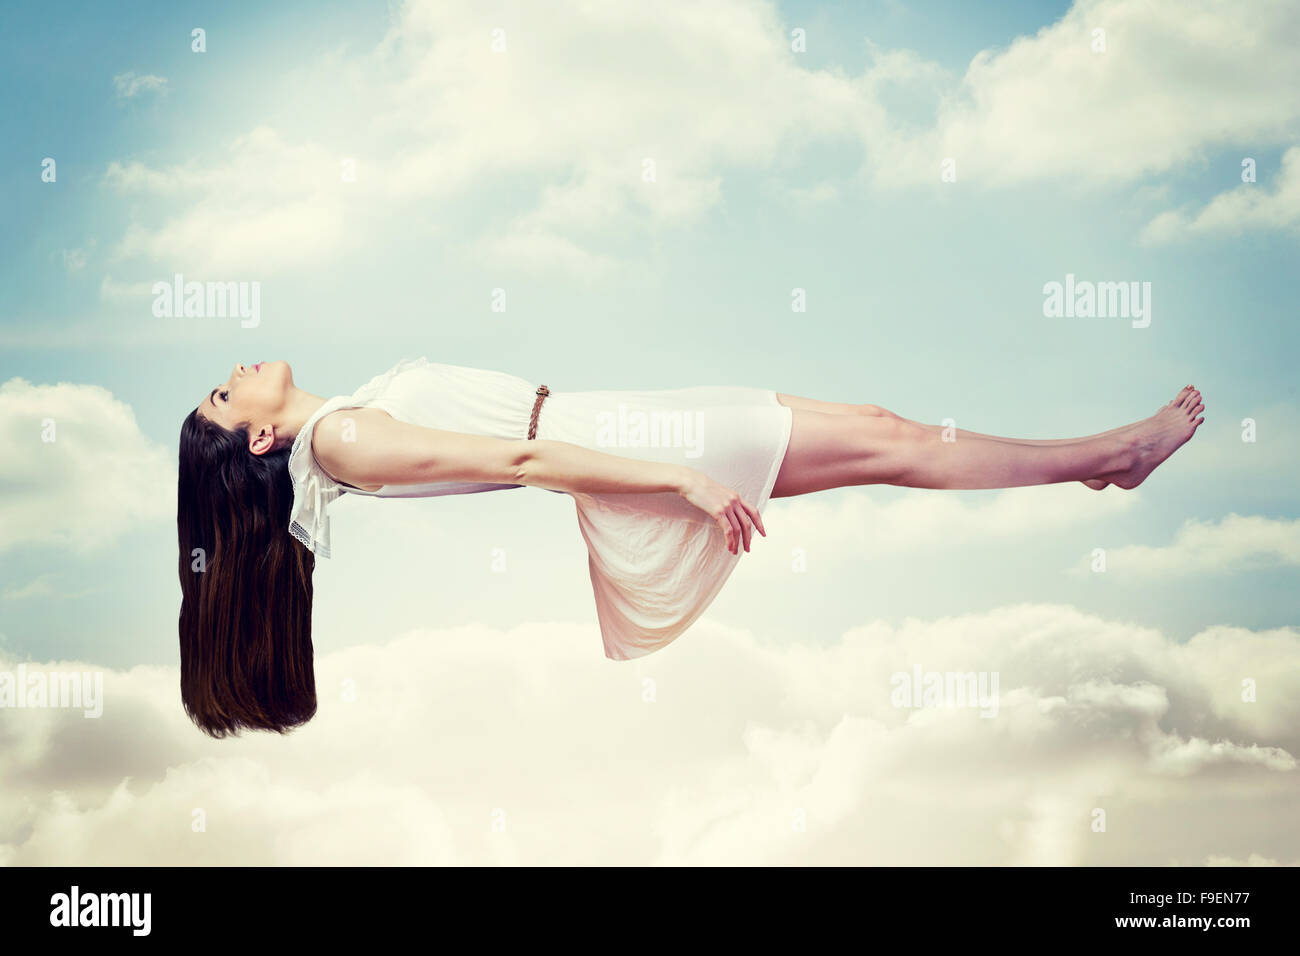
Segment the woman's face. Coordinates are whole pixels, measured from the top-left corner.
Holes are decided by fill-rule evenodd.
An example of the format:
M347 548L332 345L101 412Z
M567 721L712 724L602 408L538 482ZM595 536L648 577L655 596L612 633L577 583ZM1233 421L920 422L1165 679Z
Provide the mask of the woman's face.
M273 361L247 366L240 364L235 365L229 379L212 389L199 406L199 414L230 430L247 423L252 434L256 435L259 429L267 425L278 425L290 390L293 386L292 371L286 361Z

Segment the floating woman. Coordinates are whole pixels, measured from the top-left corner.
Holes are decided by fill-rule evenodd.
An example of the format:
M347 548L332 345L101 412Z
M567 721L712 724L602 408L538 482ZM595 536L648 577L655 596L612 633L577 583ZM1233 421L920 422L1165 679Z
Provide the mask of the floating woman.
M1148 419L1083 438L1023 441L915 422L878 406L827 403L756 388L729 386L555 393L510 374L418 360L404 360L350 395L325 399L298 388L286 361L239 365L183 421L180 440L178 504L181 694L186 712L202 731L219 738L246 729L286 732L316 714L311 621L314 556L329 556L328 505L342 494L395 498L463 494L531 486L572 495L589 556L589 568L606 657L619 661L644 656L672 642L708 608L757 532L766 535L761 513L769 500L853 485L884 484L930 489L990 489L1079 481L1094 489L1136 487L1204 422L1200 391L1189 385Z

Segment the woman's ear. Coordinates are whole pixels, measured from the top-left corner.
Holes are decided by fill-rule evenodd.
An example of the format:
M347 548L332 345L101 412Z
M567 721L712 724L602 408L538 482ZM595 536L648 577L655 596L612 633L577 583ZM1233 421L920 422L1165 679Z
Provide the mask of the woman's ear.
M273 426L263 426L255 436L250 439L249 446L250 452L256 455L262 455L274 449L275 437Z

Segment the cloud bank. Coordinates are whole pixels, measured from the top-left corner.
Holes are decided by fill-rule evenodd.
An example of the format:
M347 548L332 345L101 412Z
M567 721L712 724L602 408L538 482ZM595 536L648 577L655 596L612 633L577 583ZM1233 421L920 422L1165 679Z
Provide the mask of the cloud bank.
M12 864L587 864L1191 864L1300 858L1300 837L1289 824L1299 789L1300 671L1296 631L1212 627L1181 644L1156 631L1100 619L1065 606L1026 604L952 618L855 627L831 647L762 647L748 634L706 621L662 653L625 665L603 660L594 627L534 623L503 632L479 627L411 632L383 645L354 646L318 660L319 715L288 738L204 739L180 712L174 668L141 668L105 674L103 718L52 709L7 712L0 751L0 860ZM960 706L900 708L891 699L891 675L913 670L999 673L997 716ZM1241 680L1256 680L1255 702L1244 702Z
M100 386L75 384L35 385L20 377L0 384L0 441L7 450L0 465L0 551L24 545L68 548L82 553L104 546L138 521L175 516L175 468L171 453L147 438L140 430L132 409Z
M428 236L463 204L508 191L519 198L513 214L481 220L464 254L508 267L591 278L622 268L638 240L686 226L721 202L727 176L754 171L777 175L836 150L855 157L833 175L866 188L938 187L943 163L951 159L957 183L992 189L1045 181L1105 188L1202 163L1209 151L1244 142L1262 146L1293 141L1300 114L1300 62L1294 55L1300 11L1291 4L1265 4L1245 15L1224 0L1080 0L1058 21L1001 49L980 51L960 78L908 50L881 50L866 39L871 61L858 73L806 67L773 3L755 0L617 7L568 2L504 13L474 4L409 0L396 10L383 42L359 54L337 53L291 71L294 89L328 90L329 116L303 101L294 130L254 121L215 162L153 166L125 157L109 166L103 183L112 190L149 201L115 246L114 259L224 277L270 273L356 253L400 222ZM1258 221L1289 217L1258 197L1212 204L1200 229L1238 214ZM791 180L790 196L816 202L842 187ZM1147 232L1168 235L1178 223L1157 220ZM1288 210L1289 186L1274 197ZM900 99L921 110L890 107Z

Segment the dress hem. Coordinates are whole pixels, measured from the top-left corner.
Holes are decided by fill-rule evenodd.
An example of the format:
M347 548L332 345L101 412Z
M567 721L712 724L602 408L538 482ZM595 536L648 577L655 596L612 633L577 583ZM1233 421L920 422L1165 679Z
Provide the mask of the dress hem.
M685 633L709 608L734 571L742 555L736 554L724 575L720 575L715 585L696 613L679 625L676 634L666 640L646 648L611 647L611 643L602 636L606 659L621 661L641 659L664 649ZM770 390L769 394L773 404L784 410L784 426L779 455L775 456L755 506L761 514L770 497L786 455L792 431L793 417L791 409L778 401L775 390Z

